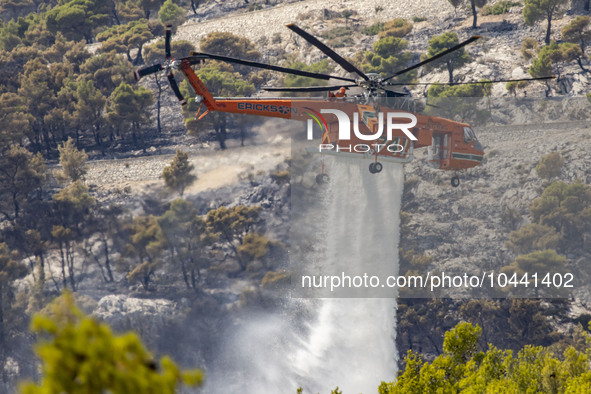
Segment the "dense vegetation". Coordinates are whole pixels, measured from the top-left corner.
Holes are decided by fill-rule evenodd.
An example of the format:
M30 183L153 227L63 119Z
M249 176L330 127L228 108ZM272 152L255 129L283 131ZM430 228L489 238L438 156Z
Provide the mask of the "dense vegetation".
M283 243L269 238L260 206L240 205L209 209L181 198L196 176L187 155L180 151L162 174L163 183L180 198L138 214L100 200L85 183L88 155L147 148L149 139L164 132L159 118L164 81L152 76L155 91L132 82L133 67L163 59L163 42L147 45L150 40L162 36L166 22L178 27L186 19L186 9L196 13L199 1L116 0L0 1L0 242L0 366L26 338L27 318L64 289L80 290L87 266L96 267L104 284L123 282L140 291L156 291L168 285L198 295L212 271L226 270L232 275L255 276L256 267L264 267L263 284L285 280L287 273L276 271L286 252ZM479 390L487 380L492 391L504 384L516 391L524 389L558 391L589 383L586 348L574 340L588 339L582 329L569 336L555 331L548 318L565 316L565 301L519 300L475 300L460 304L448 300L402 300L399 309L399 348L411 350L398 383L381 385L382 392L471 389ZM549 183L529 207L531 223L509 229L505 247L515 256L502 268L506 273L523 272L528 266L563 267L569 254L580 256L586 249L584 235L591 230L591 190L587 184L558 181L564 161L557 153L543 157L535 171ZM524 24L547 23L545 45L540 45L541 37L523 39L522 52L532 76L563 75L565 67L576 62L584 73L588 58L585 52L591 39L590 16L577 16L561 30L562 43L550 40L552 21L566 9L564 1L525 0L523 7ZM335 47L353 45L357 35L376 36L370 50L360 52L352 59L363 71L389 75L419 59L421 55L410 50L407 39L416 26L402 18L361 27L354 23L354 13L342 11L343 24L324 32L322 37ZM268 72L257 72L244 67L210 62L196 71L215 96L251 96L270 79ZM198 123L192 119L199 106L192 97L183 111L188 131L194 135L211 129L224 150L230 129L238 130L244 144L250 119L213 113ZM217 32L203 38L199 50L259 61L265 58L256 44L241 36ZM482 84L450 86L433 85L427 94L433 99L487 96L491 91ZM449 83L457 82L458 70L474 60L463 50L430 66L447 72ZM433 269L433 261L417 249L401 250L401 260L410 273ZM432 56L460 42L457 33L449 32L430 38L425 56ZM325 60L308 65L282 52L279 57L292 67L317 72L334 72L333 66ZM104 336L107 342L118 343L104 327L77 316L78 324ZM17 293L13 283L29 274L33 277L33 289L27 294ZM502 1L488 7L486 13L499 14L520 3ZM195 49L189 42L174 42L173 54L176 58ZM290 75L282 81L285 86L305 86L312 81ZM51 320L35 325L60 339ZM506 88L516 96L527 84L511 82ZM485 1L469 1L476 27L476 9L484 6ZM472 106L456 110L463 116L479 116ZM415 82L419 73L410 72L396 81ZM475 342L493 343L488 351L478 353ZM49 174L46 161L59 161L59 169ZM123 344L144 351L133 338ZM100 44L96 53L88 52L88 43ZM468 321L480 327L461 324L447 334L459 321ZM285 181L285 174L272 179L278 184ZM461 350L456 338L471 346ZM190 97L186 82L180 88ZM521 351L515 359L511 351ZM507 333L499 340L497 332Z
M591 390L591 371L589 365L589 357L591 336L581 331L574 344L553 349L528 345L519 350L515 356L513 350L502 350L490 344L485 351L479 351L479 341L483 332L480 326L464 322L458 324L446 333L442 348L443 352L430 362L426 362L415 352L409 350L405 360L405 367L399 374L396 382L380 384L379 394L405 393L466 392L498 392L519 393L534 392L557 393L583 393Z
M133 333L114 335L109 326L86 316L74 305L73 298L69 293L65 293L46 308L47 315L39 314L33 319L32 330L47 339L40 340L36 350L38 355L43 361L42 367L43 377L39 385L28 383L23 384L21 390L22 394L35 394L64 392L71 393L93 393L108 392L119 393L174 394L182 384L192 387L199 386L203 380L203 372L199 370L183 371L167 356L157 361L146 349L138 337Z

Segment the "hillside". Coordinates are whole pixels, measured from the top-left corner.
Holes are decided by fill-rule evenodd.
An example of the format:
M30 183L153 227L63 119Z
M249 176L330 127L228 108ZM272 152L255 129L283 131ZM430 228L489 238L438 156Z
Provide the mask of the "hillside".
M4 261L17 261L22 270L0 278L0 318L4 304L7 345L0 353L1 391L13 392L19 380L40 375L31 347L33 339L26 329L29 317L69 287L83 310L111 324L116 331L136 330L156 355L171 354L183 367L201 366L211 380L202 392L216 392L212 386L228 379L235 390L244 379L256 380L268 371L255 371L257 346L279 331L298 330L307 334L315 317L314 301L290 298L289 274L293 271L291 233L294 184L315 193L322 189L313 181L319 166L315 159L302 158L294 143L305 134L304 123L272 119L228 118L226 149L219 148L219 119L212 113L202 123L184 123L194 115L182 110L163 77L161 105L162 131L156 130L156 103L145 104L146 120L118 124L113 120L115 93L107 91L96 119L96 127L66 120L91 116L65 101L84 89L66 86L46 101L68 109L61 113L40 111L62 67L57 65L43 80L39 73L26 74L34 87L50 87L41 91L5 84L7 107L19 112L25 104L12 101L14 92L36 98L25 103L41 112L31 130L21 142L48 162L39 181L15 209L6 197L1 242ZM419 272L479 275L483 272L511 272L519 258L532 252L526 247L518 253L507 242L514 233L531 224L545 224L552 232L543 249L556 250L565 271L576 275L573 293L527 293L488 293L481 299L463 290L419 298L402 291L398 302L396 342L399 368L404 369L407 349L420 353L425 361L441 355L444 332L464 320L484 328L478 349L486 350L487 343L516 351L529 344L549 347L559 355L571 343L585 351L575 334L587 329L591 313L591 275L586 268L591 259L591 188L589 116L587 55L553 63L551 69L559 78L546 84L536 81L511 93L503 82L494 85L487 97L466 97L441 108L423 108L430 83L447 82L447 69L420 69L410 90L422 112L469 122L486 151L483 164L460 174L462 184L455 189L449 183L452 173L428 167L426 149L416 149L414 161L405 165L399 249L401 274ZM412 29L401 37L411 63L420 61L433 37L453 30L462 40L477 34L482 38L466 48L469 60L454 70L455 82L473 82L485 79L525 78L539 53L527 60L520 51L525 38L534 37L542 49L546 23L524 24L522 3L498 15L478 15L478 27L473 29L470 7L455 8L446 0L387 1L383 0L205 1L177 29L172 41L188 40L197 50L211 32L225 32L248 38L261 61L287 67L301 62L312 66L326 57L284 26L292 22L317 36L355 64L362 64L380 37L368 28L400 17L412 22ZM107 59L96 42L83 44L93 56L64 51L86 78L103 81L100 73L109 74L106 85L128 81L130 68L123 50L108 72L87 66L88 59ZM59 181L58 149L69 136L90 156L82 183ZM254 97L272 96L260 86L284 86L289 79L274 72L258 74L206 62L240 81L251 84ZM195 181L180 191L167 188L161 175L179 150L186 152ZM532 205L552 184L581 186L569 200L552 203L544 220L533 214ZM584 12L577 2L553 20L552 39L564 44L561 29ZM536 168L548 154L558 154L563 161L555 175L544 178ZM132 87L157 94L156 79L149 77ZM329 61L326 71L341 76L351 76ZM21 69L46 68L45 63L29 64L17 57ZM49 60L61 48L59 42L43 53ZM247 342L250 334L262 342ZM119 79L109 75L125 70ZM137 47L127 53L135 58ZM18 122L5 126L18 129Z

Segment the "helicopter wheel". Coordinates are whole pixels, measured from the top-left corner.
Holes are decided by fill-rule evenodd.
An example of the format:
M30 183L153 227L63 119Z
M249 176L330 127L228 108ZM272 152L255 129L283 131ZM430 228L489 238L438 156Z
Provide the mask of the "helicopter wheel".
M329 178L328 174L324 173L323 173L316 175L316 183L320 185L321 185L325 184L329 182Z
M451 178L451 183L452 187L458 187L460 184L460 180L458 176L455 176Z
M376 173L375 166L376 163L373 162L369 164L369 170L371 174L375 174Z
M378 173L382 171L383 167L383 165L379 162L375 162L373 168L375 173Z

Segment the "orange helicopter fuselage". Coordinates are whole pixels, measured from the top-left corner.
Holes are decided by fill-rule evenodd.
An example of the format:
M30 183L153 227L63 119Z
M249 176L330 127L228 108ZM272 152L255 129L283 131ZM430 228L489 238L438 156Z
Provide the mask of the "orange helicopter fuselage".
M468 124L433 116L412 113L389 107L359 104L347 98L314 99L286 98L259 99L255 98L214 98L194 72L189 61L183 61L180 66L190 84L207 110L203 113L198 112L195 118L200 119L210 111L214 111L298 120L318 123L323 129L322 137L319 145L319 152L366 157L382 161L407 162L412 160L413 148L429 147L428 164L434 168L457 171L474 167L480 164L484 154L483 149ZM405 132L400 129L392 129L390 136L385 130L389 124L386 119L393 116L397 118L413 115L417 122ZM337 110L347 115L352 122L351 131L346 139L341 138L340 121L330 110ZM408 118L399 123L409 123Z

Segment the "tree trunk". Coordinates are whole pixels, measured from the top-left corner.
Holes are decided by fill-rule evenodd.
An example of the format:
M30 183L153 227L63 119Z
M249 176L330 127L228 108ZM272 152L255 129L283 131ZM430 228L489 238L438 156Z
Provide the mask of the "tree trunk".
M191 280L192 288L194 289L198 288L196 286L196 279L195 272L195 268L192 268L191 271ZM197 270L197 274L199 275L199 270Z
M65 268L66 263L64 254L63 249L63 244L60 242L59 246L60 252L61 267L62 275L62 280L63 288L65 289L67 288L67 284Z
M107 272L108 278L110 282L114 282L113 274L112 273L109 255L108 242L106 237L103 238L103 243L105 255L105 265Z
M113 1L112 4L112 13L117 25L121 25L121 23L119 19L116 7L115 1Z
M186 265L184 259L180 258L182 275L183 275L183 279L185 283L187 288L190 289L191 287L189 281L188 273L186 267ZM175 249L173 245L171 248L171 258L173 262L173 266L174 264Z
M72 291L76 291L76 286L74 270L74 260L69 242L66 242L66 256L68 268L68 272L69 280L71 285Z
M142 54L143 44L140 44L137 52L136 57L134 61L134 65L139 65L144 63L143 57Z
M20 209L17 197L18 195L16 191L14 192L13 193L12 197L14 208L14 218L15 220L18 219L19 215Z
M549 45L550 41L551 31L552 13L552 11L551 10L548 14L548 16L547 21L548 21L546 34L545 39L546 46L547 45Z
M37 257L38 262L39 278L39 282L43 284L45 283L45 272L44 267L45 265L43 253L39 253L39 254Z
M225 150L227 147L225 143L226 137L226 123L225 118L223 114L219 115L218 114L218 118L214 123L214 127L216 134L220 147L220 149Z
M453 75L453 67L450 60L446 60L447 68L449 76L449 83L452 84L453 84L454 80Z
M477 26L477 13L476 9L475 0L471 0L471 6L473 17L473 21L472 28L476 28Z

